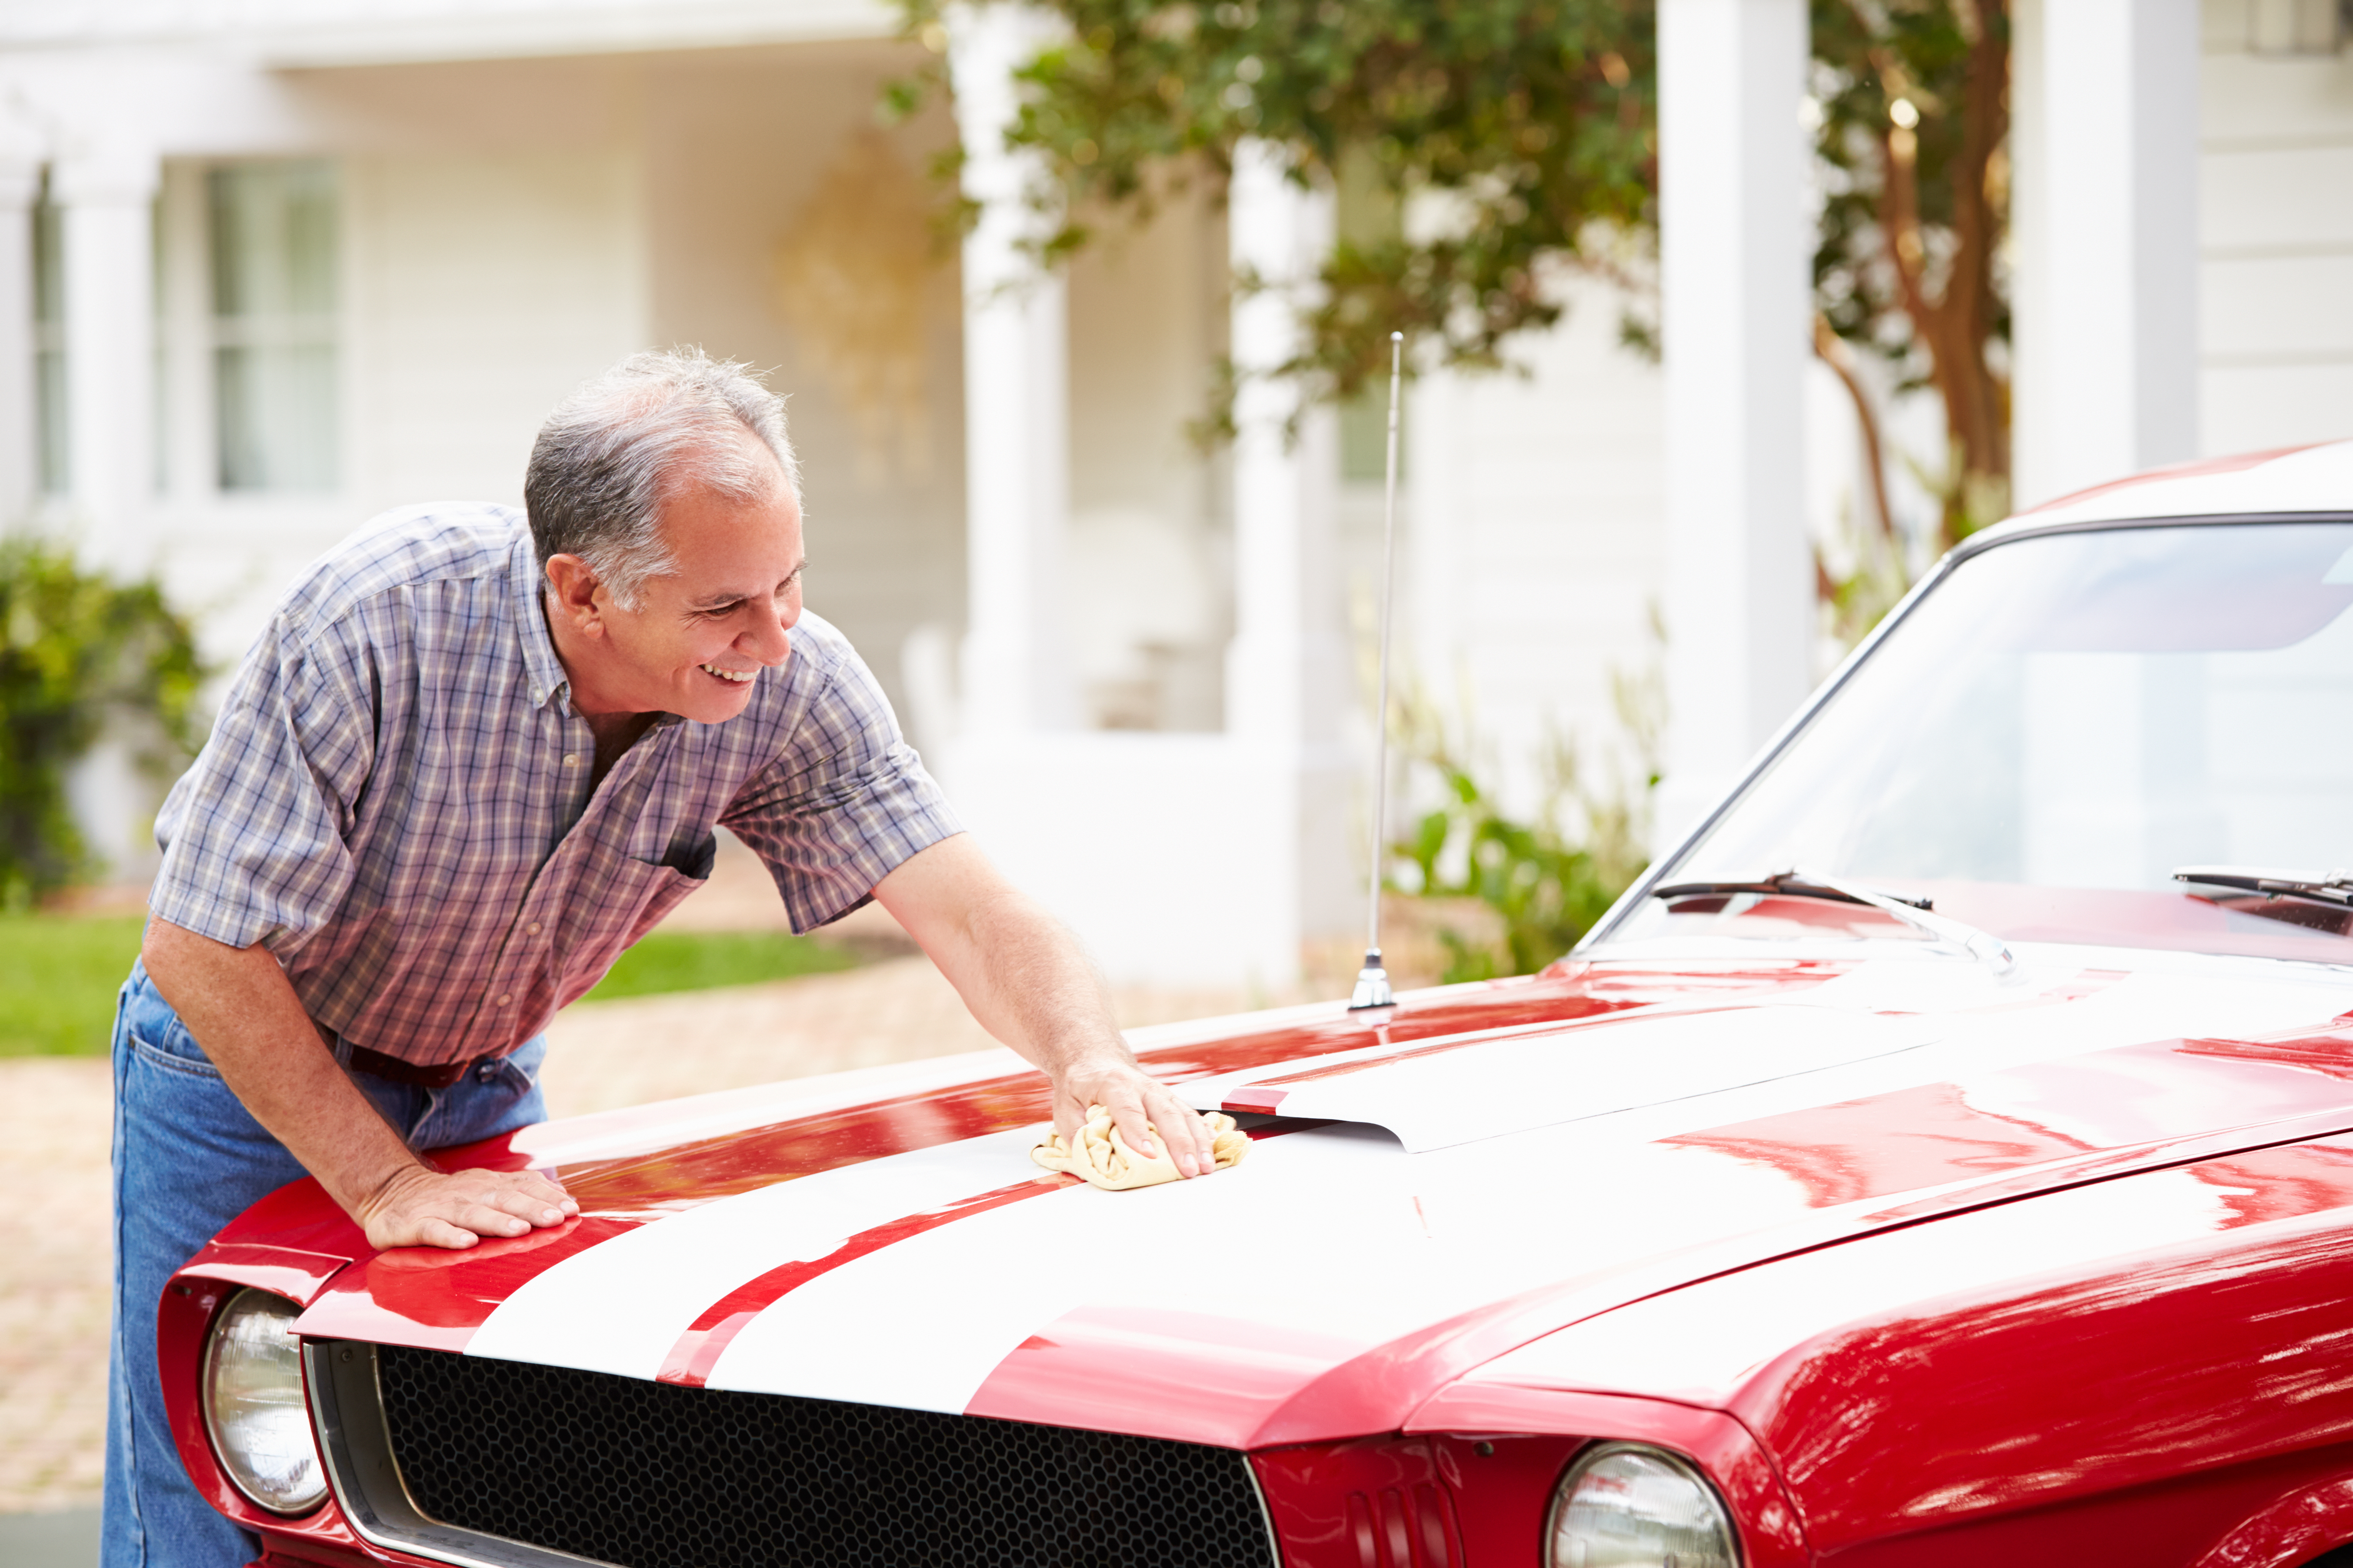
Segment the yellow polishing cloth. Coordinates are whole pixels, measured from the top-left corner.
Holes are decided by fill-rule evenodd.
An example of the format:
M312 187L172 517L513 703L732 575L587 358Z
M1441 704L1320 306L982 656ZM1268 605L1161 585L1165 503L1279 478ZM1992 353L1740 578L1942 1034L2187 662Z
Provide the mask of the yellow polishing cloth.
M1065 1144L1058 1132L1032 1149L1032 1159L1042 1167L1076 1175L1105 1190L1122 1190L1178 1180L1181 1174L1167 1154L1156 1126L1151 1130L1163 1151L1147 1158L1133 1151L1103 1106L1091 1105L1075 1150ZM1212 1133L1216 1169L1224 1169L1240 1163L1250 1144L1230 1116L1214 1111L1204 1114Z

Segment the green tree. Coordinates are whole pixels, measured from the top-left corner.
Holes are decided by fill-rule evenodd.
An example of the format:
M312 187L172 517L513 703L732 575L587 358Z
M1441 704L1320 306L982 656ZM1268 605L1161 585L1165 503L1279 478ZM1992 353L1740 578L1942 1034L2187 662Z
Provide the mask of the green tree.
M1552 325L1561 313L1541 276L1548 262L1609 263L1604 231L1642 231L1654 222L1655 149L1651 9L1636 0L1229 0L1213 5L1146 0L1050 0L1070 33L1019 72L1027 95L1009 142L1041 153L1055 184L1045 195L1061 217L1040 248L1050 262L1085 245L1103 221L1146 216L1167 189L1197 177L1223 182L1241 138L1264 138L1283 147L1298 179L1336 181L1345 166L1396 206L1424 192L1447 199L1450 220L1437 235L1344 238L1323 268L1324 298L1307 309L1307 347L1275 374L1299 379L1318 397L1347 398L1387 373L1388 332L1402 326L1430 363L1495 368L1511 335ZM937 0L902 0L910 30L938 41Z
M1324 297L1305 308L1305 348L1275 374L1298 378L1314 397L1348 398L1385 372L1388 331L1406 329L1422 364L1494 368L1514 334L1552 326L1561 310L1543 275L1562 262L1613 272L1630 240L1638 254L1656 237L1654 0L1040 0L1068 23L1068 35L1021 71L1026 100L1010 140L1042 155L1050 183L1038 195L1060 216L1040 250L1052 262L1084 246L1104 224L1146 217L1166 191L1196 179L1224 180L1240 138L1262 137L1285 148L1300 178L1363 181L1395 212L1419 193L1445 197L1454 219L1438 233L1344 237L1323 269ZM1873 583L1820 584L1866 626L1905 584L1886 498L1881 411L1855 356L1880 356L1896 370L1896 391L1930 385L1943 400L1951 450L1926 478L1942 498L1944 543L1998 516L2008 503L2009 392L2002 367L2010 320L1995 262L2006 222L2009 24L2005 0L1810 0L1817 151L1828 185L1814 260L1819 351L1847 384L1863 425L1882 561ZM910 31L944 47L938 0L900 0ZM1625 325L1640 347L1655 348L1637 319Z
M0 907L17 908L90 872L88 851L67 809L66 773L90 748L111 716L144 721L151 742L142 760L161 771L185 760L195 744L194 699L201 670L190 626L169 609L153 582L121 585L79 569L68 555L36 542L0 542Z

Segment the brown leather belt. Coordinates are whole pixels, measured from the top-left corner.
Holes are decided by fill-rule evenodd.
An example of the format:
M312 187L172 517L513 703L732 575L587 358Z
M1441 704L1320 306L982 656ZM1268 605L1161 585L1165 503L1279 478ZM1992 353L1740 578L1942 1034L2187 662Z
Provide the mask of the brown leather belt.
M345 1042L343 1047L349 1068L404 1084L430 1089L444 1089L458 1083L482 1060L494 1059L489 1058L424 1066Z

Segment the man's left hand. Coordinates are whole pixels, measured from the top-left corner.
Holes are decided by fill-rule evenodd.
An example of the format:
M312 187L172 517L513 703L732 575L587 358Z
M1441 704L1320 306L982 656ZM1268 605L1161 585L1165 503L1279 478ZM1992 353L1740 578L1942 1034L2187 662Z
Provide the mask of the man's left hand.
M1206 1173L1215 1168L1211 1132L1200 1114L1181 1101L1167 1087L1148 1076L1125 1053L1106 1053L1083 1059L1053 1075L1053 1110L1055 1126L1067 1146L1074 1147L1090 1105L1104 1106L1129 1148L1147 1157L1159 1152L1153 1128L1164 1135L1170 1159L1185 1178Z

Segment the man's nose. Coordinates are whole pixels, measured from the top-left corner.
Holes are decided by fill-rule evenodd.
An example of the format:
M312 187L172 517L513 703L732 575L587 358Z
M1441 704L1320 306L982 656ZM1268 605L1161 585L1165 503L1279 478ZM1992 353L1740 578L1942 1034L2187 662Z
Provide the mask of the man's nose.
M743 640L747 646L745 649L759 658L764 664L771 666L781 664L790 653L788 628L797 618L797 606L779 601L772 614L757 616Z

